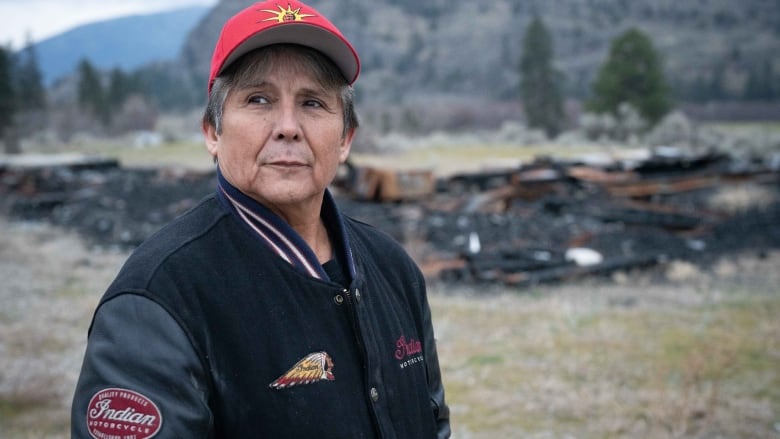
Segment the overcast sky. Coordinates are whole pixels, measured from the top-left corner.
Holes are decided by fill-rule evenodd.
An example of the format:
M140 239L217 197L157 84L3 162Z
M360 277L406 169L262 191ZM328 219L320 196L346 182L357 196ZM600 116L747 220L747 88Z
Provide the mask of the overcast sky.
M22 48L29 34L33 43L83 24L126 15L156 12L194 5L214 5L218 0L0 0L0 44L5 45L10 44L16 49Z

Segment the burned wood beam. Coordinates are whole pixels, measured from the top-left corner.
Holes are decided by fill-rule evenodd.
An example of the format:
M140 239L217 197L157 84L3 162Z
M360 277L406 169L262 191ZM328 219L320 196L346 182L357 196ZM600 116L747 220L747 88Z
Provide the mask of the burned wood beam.
M612 209L596 212L592 215L608 222L619 222L631 225L642 225L679 230L693 229L701 225L703 220L700 216L680 213L667 213L636 209L626 208L620 209Z
M461 258L450 259L446 258L434 258L421 262L419 265L423 275L427 278L438 278L444 280L460 280L464 278L467 271L467 263L465 259Z
M462 173L453 175L441 182L440 185L446 192L456 195L486 191L507 186L510 183L510 179L515 171L513 170L494 170L490 171L467 173Z
M404 170L388 169L366 166L357 166L351 163L344 164L345 169L333 184L344 190L356 198L362 200L385 202L419 200L433 195L436 189L436 181L433 171L429 169L418 169Z
M780 181L780 172L758 171L753 173L732 173L724 172L708 175L699 175L646 179L635 181L608 183L603 185L609 194L613 196L638 198L659 195L668 195L710 188L725 184L742 183L748 181L754 181L764 183L770 183Z
M649 180L642 180L635 182L621 183L606 185L605 187L610 195L620 197L647 197L657 195L665 195L697 190L712 187L718 185L721 181L721 177L717 175L713 176L703 176L687 177L669 178Z
M472 255L468 255L466 259L469 264L469 268L476 274L486 271L496 270L505 273L544 269L568 264L564 257L546 249L518 249L511 251L506 251L495 253L480 253Z
M683 173L688 175L713 169L728 163L729 159L728 155L719 152L711 151L703 154L693 155L684 153L676 148L662 147L658 147L654 152L652 156L638 164L632 170L645 176L654 175L675 175Z
M589 166L572 166L567 169L567 175L572 178L585 182L603 185L612 185L628 183L633 183L639 181L641 177L638 173L629 171L609 171Z
M561 282L592 275L607 275L617 271L644 268L657 264L664 260L664 255L643 255L632 257L618 257L606 260L601 264L590 266L580 266L573 264L557 267L553 267L540 270L511 273L500 276L498 280L509 286L526 287L540 284Z

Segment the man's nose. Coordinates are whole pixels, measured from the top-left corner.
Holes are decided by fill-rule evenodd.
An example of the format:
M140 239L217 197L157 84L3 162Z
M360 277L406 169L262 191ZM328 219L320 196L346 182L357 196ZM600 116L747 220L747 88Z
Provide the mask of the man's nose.
M299 118L296 109L295 105L281 105L275 129L274 137L279 140L298 140L301 136Z

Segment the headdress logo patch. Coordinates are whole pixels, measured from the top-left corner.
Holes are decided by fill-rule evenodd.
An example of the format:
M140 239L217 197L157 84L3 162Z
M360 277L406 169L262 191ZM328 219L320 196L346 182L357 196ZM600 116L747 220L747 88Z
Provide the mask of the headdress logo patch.
M335 380L332 370L334 365L330 356L325 352L316 352L308 355L299 361L287 372L268 386L275 389L283 389L291 386L309 384L321 381L331 381Z
M273 16L262 21L276 21L280 23L284 22L299 21L304 21L304 18L316 16L311 14L304 14L300 12L301 8L293 10L289 3L286 9L281 6L277 5L279 11L266 9L262 10L263 12L267 12L273 15Z
M150 399L139 393L130 390L118 388L108 388L97 392L91 399L87 408L87 426L90 434L94 439L129 437L140 439L149 439L156 435L160 430L162 423L162 416L160 410Z

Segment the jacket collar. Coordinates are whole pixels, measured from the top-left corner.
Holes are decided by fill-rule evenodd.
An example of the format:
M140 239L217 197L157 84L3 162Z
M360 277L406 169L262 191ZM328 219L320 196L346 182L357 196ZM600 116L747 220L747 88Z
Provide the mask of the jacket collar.
M276 214L229 183L217 168L218 185L216 195L238 220L243 224L264 244L278 256L306 275L322 280L330 280L318 260L314 252L298 233ZM348 240L343 218L329 190L326 188L320 215L333 241L334 251L340 253L347 265L351 279L355 279L356 273L353 255Z

